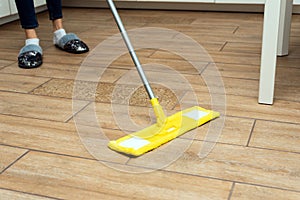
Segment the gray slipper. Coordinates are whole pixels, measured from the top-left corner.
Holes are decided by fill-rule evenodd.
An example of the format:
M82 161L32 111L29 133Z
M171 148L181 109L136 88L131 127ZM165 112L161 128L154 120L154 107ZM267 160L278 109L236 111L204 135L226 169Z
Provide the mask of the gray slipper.
M24 46L21 50L20 50L18 58L18 64L20 68L30 69L31 68L36 68L40 66L43 63L42 58L42 49L40 46L32 44Z
M88 52L89 50L88 46L82 41L73 33L69 33L65 35L57 42L59 43L55 45L62 50L67 52L72 53L78 54Z

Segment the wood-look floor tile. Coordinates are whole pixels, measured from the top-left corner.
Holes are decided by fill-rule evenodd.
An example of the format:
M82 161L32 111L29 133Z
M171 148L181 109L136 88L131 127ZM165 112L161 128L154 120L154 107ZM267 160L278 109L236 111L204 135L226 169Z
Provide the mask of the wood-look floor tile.
M18 75L8 74L0 74L0 90L4 91L19 92L27 93L31 91L40 85L51 79L48 78L34 77Z
M235 185L231 198L231 200L242 200L255 199L257 200L274 199L297 200L300 198L300 193L291 191L276 189L263 187L250 185L240 184L235 184Z
M63 11L64 13L64 18L66 21L73 20L82 20L84 19L80 16L83 15L84 15L88 18L86 19L90 19L94 21L102 21L113 18L112 17L110 11L107 9L93 8L89 8L88 11L90 12L86 12L86 10L83 10L79 8L70 8L64 7ZM95 17L95 16L99 16L100 17ZM77 12L74 12L75 11Z
M38 68L29 70L26 70L19 68L17 63L14 63L14 64L4 68L0 72L7 73L23 75L34 76L60 78L72 79L72 78L76 77L77 72L79 68L79 65L63 64L64 63L57 64L59 63L46 63L44 62L42 66Z
M262 105L257 103L257 98L240 97L227 95L227 114L234 116L241 116L260 119L272 120L286 122L299 123L300 115L300 103L298 102L289 103L288 101L282 100L276 100L272 106L266 105Z
M52 198L44 197L36 195L28 194L21 192L14 191L2 189L0 189L0 194L1 198L5 200L5 199L14 200L25 200L23 199L30 200L50 200L54 198Z
M15 161L21 156L28 151L24 149L21 149L17 148L1 145L0 146L0 171L2 174L2 171Z
M144 71L148 71L163 72L168 73L172 72L174 75L174 73L183 74L199 74L207 65L209 61L207 60L206 60L202 62L192 61L193 65L190 63L184 60L180 59L179 60L177 56L173 56L176 58L172 59L166 59L162 58L165 54L165 52L162 52L158 53L154 53L154 58L150 58L146 59L143 61ZM130 65L127 61L127 64L121 60L119 60L114 63L113 63L112 67L118 67L116 66L122 67L133 70L132 65ZM161 76L155 77L158 78L163 78L162 74ZM169 55L169 53L166 53L167 54ZM146 75L148 76L147 72Z
M236 64L214 63L210 63L205 69L201 75L204 77L207 76L222 76L222 78L233 78L244 79L259 80L260 65L252 65L242 64L238 65ZM294 87L299 87L300 83L299 84L298 78L300 74L300 70L296 68L285 66L278 66L276 70L276 82L275 89L277 94L279 92L277 91L278 87L277 84L281 87L288 85ZM288 90L288 87L284 88Z
M228 42L224 47L222 50L222 51L227 52L239 52L255 54L254 53L260 54L261 52L261 43L248 43L232 42Z
M275 121L288 122L295 123L299 123L300 115L300 102L296 102L290 103L289 101L281 100L275 100L273 105L266 105L258 104L257 97L252 97L229 95L207 94L187 92L185 96L181 99L180 105L184 105L186 107L190 107L194 105L196 100L198 100L198 104L202 107L209 109L213 106L218 109L226 108L226 115L240 117L241 117L270 120ZM214 99L214 103L211 103L211 99Z
M223 42L223 44L226 42L235 42L246 43L250 42L257 43L261 43L262 35L261 37L262 34L255 35L247 34L236 34L236 33L239 29L240 28L236 26L232 33L224 35L222 33L216 32L212 33L208 33L198 32L187 29L184 33L195 40L200 44L205 43L208 41L221 42Z
M16 190L33 194L49 196L66 199L79 199L83 198L94 199L130 199L134 198L143 199L172 199L176 198L185 199L224 199L228 196L232 183L228 182L181 174L167 172L157 171L150 173L137 174L119 171L115 170L96 161L54 155L41 153L32 152L26 156L12 168L6 171L0 178L1 179L0 186L4 188Z
M191 56L191 61L197 60L201 62L212 62L221 63L238 64L259 65L260 65L260 55L256 54L237 53L233 52L209 52L209 54L202 54L200 55L195 52ZM178 57L173 55L169 53L159 52L152 55L151 58L161 59L163 58L172 60L178 58Z
M0 41L2 45L3 43L3 47L4 45L7 49L11 49L16 50L21 48L23 44L24 45L25 45L23 37L20 37L20 38L12 40L8 40L7 38L1 38ZM1 32L0 35L2 35Z
M243 64L256 65L260 65L261 60L260 59L260 55L258 54L239 53L232 52L218 52L214 53L210 53L211 57L213 58L214 62L221 63L226 63Z
M200 64L206 64L210 62L213 62L213 58L206 52L201 48L201 52L194 50L184 51L186 52L180 51L179 50L179 54L181 52L184 54L182 55L176 55L175 52L160 51L156 51L155 53L150 56L150 58L156 60L157 62L161 61L160 62L164 61L168 63L170 63L166 65L174 68L179 71L188 72L193 73L191 72L197 73L197 71L191 69L195 68L191 65L190 61L193 61L193 64L197 64L201 66ZM195 66L196 69L204 69L197 66ZM188 56L184 58L183 58L179 56Z
M300 67L299 68L300 59L296 58L292 58L288 56L283 56L285 57L277 57L277 68L282 67L296 68L299 69Z
M35 89L32 93L38 95L43 95L48 96L65 98L72 99L72 98L90 101L104 102L109 103L107 102L111 102L112 97L111 99L112 92L114 88L114 84L110 83L104 83L102 82L98 84L99 83L94 82L78 81L74 82L74 80L58 79L52 79L52 80L45 84ZM76 90L73 89L76 87Z
M230 24L234 22L235 23L240 25L245 24L247 25L252 24L262 24L263 20L263 14L251 13L239 13L241 14L235 13L231 13L231 15L229 16L225 14L227 13L221 12L213 12L213 14L210 14L210 12L200 12L197 17L197 19L192 23L195 24L201 24L205 22L210 23L217 23L221 21L222 22L226 25L229 23Z
M249 145L254 147L258 147L279 150L288 151L300 153L300 135L299 137L300 129L300 124L279 123L277 122L264 121L258 120L255 125Z
M203 125L196 129L182 135L181 138L193 139L209 141L224 143L232 144L241 145L245 146L247 143L250 135L254 120L231 117L221 117L217 119L216 119L212 122ZM218 126L214 125L214 126L210 123L214 123L219 125Z
M83 157L91 159L98 159L118 163L124 163L129 159L121 154L111 152L107 147L108 139L104 138L101 140L96 141L97 137L100 133L96 127L77 125L73 123L68 123L52 122L34 119L29 119L18 117L4 116L0 115L0 127L2 131L0 142L7 145L22 147L38 151L43 151L79 157ZM113 139L119 138L122 134L117 131L103 130L105 135L110 138ZM93 146L88 144L95 144L95 148L99 149L99 152L92 151ZM109 158L106 152L111 153ZM88 145L89 149L86 149L86 145ZM101 157L97 155L101 153Z
M276 70L276 84L277 84L288 87L289 86L293 86L300 87L299 79L300 73L300 68L296 68L284 66L280 67L279 66ZM288 89L287 87L286 89Z
M1 69L7 66L12 64L13 63L17 61L12 61L6 60L3 58L1 58L0 61L0 69Z
M241 42L227 42L222 51L227 52L240 52L254 54L260 54L261 52L261 43ZM299 58L300 53L299 48L299 46L295 46L291 45L289 47L289 53L288 57L291 58Z
M58 65L65 64L76 65L80 66L80 65L86 56L86 54L71 54L66 52L60 51L62 50L57 49L57 53L55 54L47 54L47 52L44 52L43 58L43 62L46 63L53 63ZM56 47L51 47L54 48Z
M262 39L263 29L263 25L257 26L258 25L254 25L250 26L244 26L240 27L236 30L235 35L239 36L252 37L257 39L258 41Z
M298 47L300 44L300 38L298 37L299 35L295 36L290 36L290 44L295 45L295 49L297 45Z
M0 92L0 113L3 114L24 117L42 119L50 120L59 121L63 122L69 119L72 115L72 100L69 99L55 98L44 96L37 96L28 94L24 94L7 92ZM86 102L82 101L77 103L78 107L74 107L75 112L83 108L88 103Z
M159 17L161 16L154 15L156 16L151 15L149 16L137 17L129 15L125 15L121 10L120 15L121 17L122 15L122 20L123 20L125 24L138 23L158 23L158 22L162 24L164 23L169 24L191 24L194 20L193 16L192 18L191 18L187 16L180 18L181 17L171 16L164 18Z
M253 79L257 80L259 79L260 67L259 65L236 64L222 63L212 63L207 66L207 67L203 72L201 75L204 76L218 76L235 78L248 79Z
M211 94L207 92L200 92L198 91L194 92L188 91L180 101L178 105L176 105L175 110L179 111L180 110L186 109L194 106L198 106L202 107L206 109L212 109L212 101L211 103L212 98L212 94ZM216 98L216 96L213 96L213 98ZM218 94L217 96L219 96Z
M198 34L202 34L221 35L230 35L233 33L237 26L236 24L224 24L221 26L220 24L222 23L216 23L216 22L212 24L208 23L203 23L195 25L193 30ZM167 28L173 30L178 31L182 34L190 35L189 34L191 25L189 24L167 24L157 23L153 23L149 22L151 23L147 23L147 26L152 27L163 28Z
M109 40L109 41L95 48L95 50L88 55L88 56L81 65L82 66L87 68L94 67L91 69L98 70L96 69L102 70L107 68L108 67L120 69L132 69L136 68L126 48L123 43L122 38L118 37L119 38ZM141 64L144 64L146 60L147 61L149 56L153 54L156 51L152 49L140 49L142 50L137 50L136 53L138 57Z
M229 95L234 95L252 97L258 97L259 80L253 79L246 79L226 77L220 77L224 84L225 93ZM282 78L289 76L289 73L285 75L283 71L282 74L276 78L275 89L274 99L277 100L296 101L300 101L300 83L298 84L296 80L297 79L295 75L290 75L290 79L286 79L282 80ZM195 84L191 84L193 89L197 91L205 92L209 89L213 87L217 87L220 83L218 78L217 80L218 75L216 75L215 81L218 82L215 86L214 83L205 85ZM210 72L202 74L203 80L213 79L213 76L207 75Z
M0 139L2 144L38 150L42 151L46 151L58 153L84 157L91 158L88 153L84 148L81 143L76 131L74 124L54 122L47 121L34 119L29 119L18 117L0 115L0 119L1 123L0 125L2 132Z
M128 131L130 132L139 130L146 127L155 122L155 117L152 107L147 107L131 106L124 104L117 104L97 103L93 103L88 106L77 114L75 118L76 123L89 126L95 127L100 126L101 128L121 130L125 132Z
M117 85L109 83L104 83L82 82L76 82L76 90L74 91L74 80L53 79L47 83L37 88L32 92L33 94L49 96L56 97L69 98L69 99L73 98L77 99L93 101L105 103L115 103L128 105L143 106L150 107L149 99L143 86L137 87L129 85ZM163 105L168 107L166 108L172 109L178 102L178 98L184 95L182 91L176 92L178 97L174 93L174 92L162 86L153 85L153 90L160 100Z
M300 191L300 175L299 177L300 154L291 153L268 150L256 149L245 147L220 144L213 144L194 141L193 145L174 163L167 168L169 170L179 172L211 177L247 183L263 185L285 189ZM208 156L200 159L199 154ZM139 163L139 165L143 165L143 163Z
M0 48L0 58L3 59L7 60L8 61L15 61L15 62L17 61L17 57L19 52L19 50L15 49L8 49Z

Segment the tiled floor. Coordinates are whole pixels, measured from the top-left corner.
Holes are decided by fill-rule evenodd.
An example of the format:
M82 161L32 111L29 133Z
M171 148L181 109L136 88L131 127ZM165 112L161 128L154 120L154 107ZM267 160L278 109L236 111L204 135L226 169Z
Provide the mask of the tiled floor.
M64 8L64 26L70 32L74 32L90 46L90 54L73 55L60 51L52 45L51 25L46 12L38 15L40 25L38 32L44 52L44 64L38 69L26 70L18 68L16 60L19 50L23 44L23 33L16 21L0 27L0 146L0 199L177 199L221 199L230 200L253 199L273 199L296 200L300 199L300 21L300 15L293 15L290 56L278 58L274 106L260 105L257 102L263 14L251 13L196 12L180 11L120 10L121 15L129 33L141 30L143 35L133 35L132 40L135 45L145 47L137 50L138 55L167 114L198 104L203 107L220 111L222 116L141 157L133 158L112 151L106 147L108 139L115 139L133 131L146 127L155 122L154 115L129 54L122 54L110 61L110 56L123 49L124 45L120 38L109 37L119 33L109 9L80 9ZM151 30L167 31L171 35L154 35ZM190 41L207 50L199 54ZM112 40L116 43L104 43Z

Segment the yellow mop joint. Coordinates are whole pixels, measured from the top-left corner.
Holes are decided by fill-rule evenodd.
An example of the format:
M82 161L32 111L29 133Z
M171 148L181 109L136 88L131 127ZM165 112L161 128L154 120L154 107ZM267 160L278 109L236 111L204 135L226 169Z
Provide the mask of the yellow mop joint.
M168 117L166 117L161 106L160 105L151 88L129 38L118 13L114 4L112 0L106 0L109 6L120 31L128 49L132 59L135 65L144 84L146 90L148 94L156 116L157 120L156 124L154 124L140 131L130 134L119 139L115 141L110 141L108 145L111 149L122 153L131 155L135 156L139 156L158 147L191 130L219 116L219 113L196 106L182 111L174 114Z

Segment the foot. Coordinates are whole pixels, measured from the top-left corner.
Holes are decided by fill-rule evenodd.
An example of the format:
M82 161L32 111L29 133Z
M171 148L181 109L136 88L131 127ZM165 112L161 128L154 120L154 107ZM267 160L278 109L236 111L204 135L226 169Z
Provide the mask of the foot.
M55 46L62 50L70 53L79 54L84 53L89 51L89 49L87 45L77 37L74 33L70 33L66 34L67 33L63 30L65 29L59 29L59 30L54 32L54 36L53 41L55 45Z
M43 63L42 58L42 49L38 44L38 40L39 39L35 39L37 42L30 42L33 40L28 40L27 39L26 44L20 51L18 57L18 66L21 68L29 69L38 67Z

